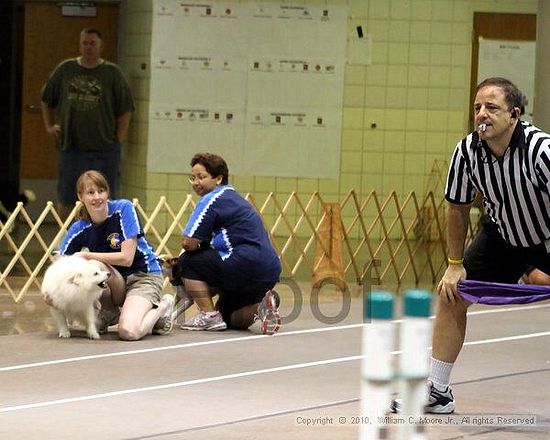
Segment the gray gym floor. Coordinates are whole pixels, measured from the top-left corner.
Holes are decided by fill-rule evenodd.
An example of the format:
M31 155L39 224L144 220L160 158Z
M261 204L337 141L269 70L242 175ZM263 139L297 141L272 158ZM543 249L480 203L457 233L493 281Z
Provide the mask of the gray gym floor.
M284 321L282 331L273 337L260 335L257 326L248 331L190 332L176 328L169 336L150 336L139 342L119 342L114 328L99 341L89 341L82 330L75 331L71 339L61 341L37 292L16 306L5 294L0 294L0 374L0 438L4 440L33 438L56 439L357 439L360 432L352 417L359 415L362 317L361 297L352 298L350 312L332 324L322 317L336 317L342 310L342 298L335 293L323 296L319 312L312 311L308 295L298 318ZM456 424L426 425L427 439L525 440L550 438L550 327L549 322L550 302L531 305L494 308L475 306L471 308L466 345L453 372L453 388L457 404ZM535 425L507 426L497 422L497 417L510 417L514 415L534 416ZM290 315L294 304L283 288L282 316ZM397 438L396 426L391 425L389 438ZM474 424L483 418L486 422L482 427Z

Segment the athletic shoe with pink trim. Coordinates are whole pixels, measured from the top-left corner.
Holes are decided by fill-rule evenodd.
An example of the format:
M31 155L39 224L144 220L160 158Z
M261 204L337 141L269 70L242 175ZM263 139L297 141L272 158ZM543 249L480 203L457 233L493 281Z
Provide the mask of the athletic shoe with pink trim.
M278 309L280 302L280 298L277 292L273 290L269 290L265 295L258 307L258 312L256 318L260 320L262 333L268 335L272 335L281 329L281 318Z
M218 331L225 330L227 327L226 323L223 320L222 315L218 312L207 312L201 311L185 323L181 325L181 329L185 330L200 331Z

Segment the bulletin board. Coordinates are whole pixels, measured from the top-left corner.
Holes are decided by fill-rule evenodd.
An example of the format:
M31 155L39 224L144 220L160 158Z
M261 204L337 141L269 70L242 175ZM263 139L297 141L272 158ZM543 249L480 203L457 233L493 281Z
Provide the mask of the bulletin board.
M190 159L198 151L209 151L222 155L228 163L232 174L301 177L338 178L339 170L344 71L346 43L347 7L264 3L231 4L219 2L189 3L172 0L159 0L154 2L151 62L149 143L147 162L149 172L180 173L188 169Z
M508 79L514 83L522 92L526 98L525 115L521 116L521 119L532 122L534 98L534 88L536 45L536 41L525 41L495 40L480 38L479 43L478 84L486 78L498 76Z

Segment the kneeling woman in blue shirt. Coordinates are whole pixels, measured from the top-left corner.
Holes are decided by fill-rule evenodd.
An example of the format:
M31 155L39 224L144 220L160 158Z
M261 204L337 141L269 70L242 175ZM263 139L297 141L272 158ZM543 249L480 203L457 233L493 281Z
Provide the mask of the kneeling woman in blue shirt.
M109 188L106 178L98 171L90 170L83 173L77 181L77 197L83 204L79 217L71 226L61 245L61 254L74 255L99 262L113 274L108 281L109 288L101 297L102 309L99 314L99 332L106 331L107 327L118 322L118 334L122 340L138 340L150 333L167 334L172 330L171 315L174 301L172 295L162 295L163 283L162 271L155 253L145 237L133 204L125 199L109 200Z
M183 280L186 293L192 296L200 312L180 327L187 330L223 330L227 328L246 329L257 319L261 320L262 333L274 334L280 328L280 317L277 309L279 300L278 295L272 289L279 280L281 272L281 263L259 215L253 206L240 195L228 182L229 171L224 159L214 154L200 153L192 157L190 181L195 192L201 197L183 231L182 244L184 251L179 259L176 272ZM219 293L219 299L215 307L211 297Z

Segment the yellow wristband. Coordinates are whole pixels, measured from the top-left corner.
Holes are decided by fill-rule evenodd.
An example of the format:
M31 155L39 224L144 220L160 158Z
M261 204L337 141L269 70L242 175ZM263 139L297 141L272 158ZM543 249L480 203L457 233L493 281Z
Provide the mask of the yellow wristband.
M454 259L448 258L448 263L451 265L462 265L463 263L463 259Z

